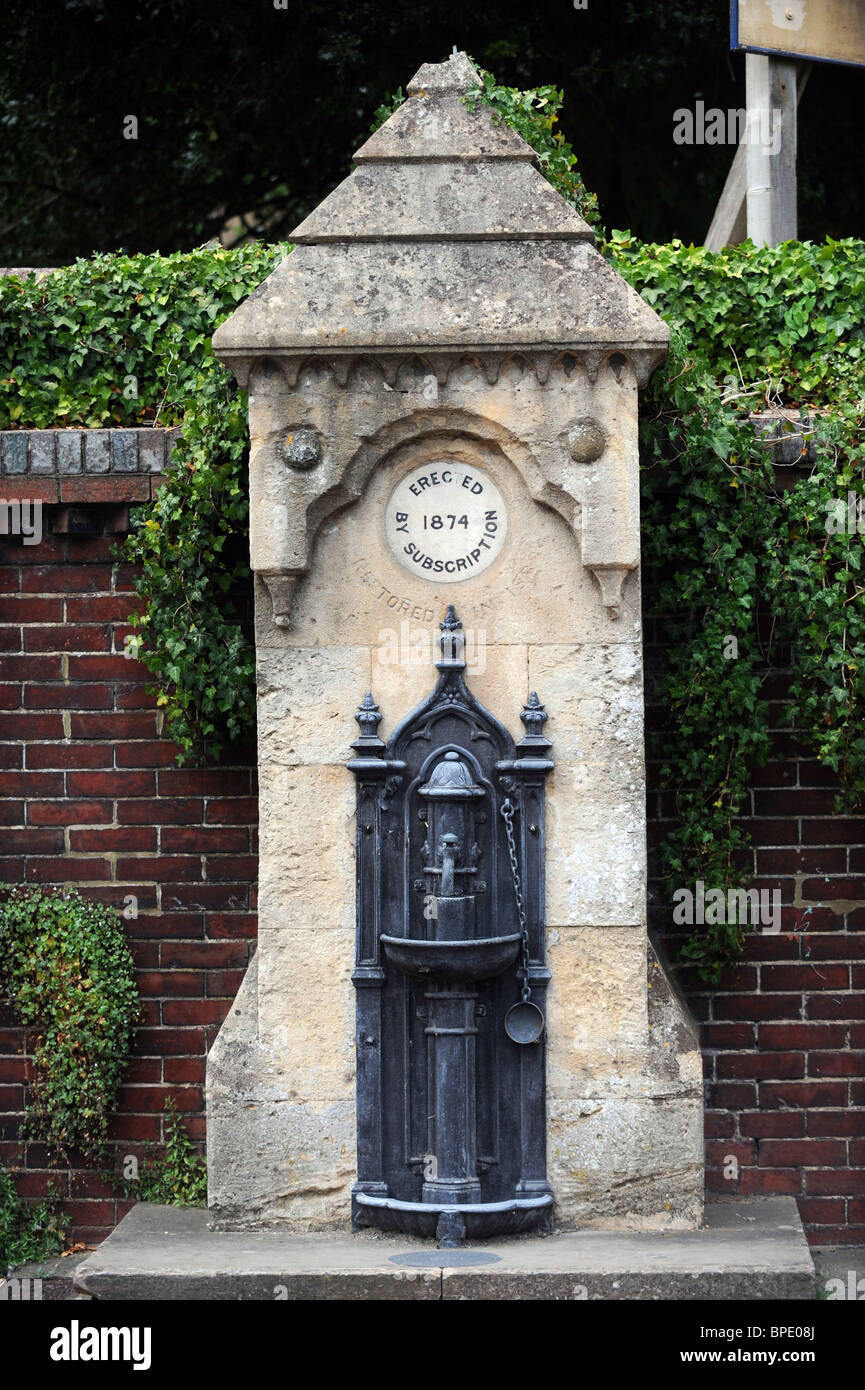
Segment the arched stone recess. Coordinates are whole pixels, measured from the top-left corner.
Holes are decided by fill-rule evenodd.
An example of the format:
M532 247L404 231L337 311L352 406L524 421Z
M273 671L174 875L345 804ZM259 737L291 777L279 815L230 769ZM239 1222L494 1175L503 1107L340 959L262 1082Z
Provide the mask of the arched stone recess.
M541 438L534 449L503 424L464 408L446 405L438 409L423 405L378 428L349 455L326 448L325 467L310 474L294 474L289 484L290 499L274 507L273 516L287 510L291 549L283 562L256 563L253 549L253 566L265 581L271 594L275 622L282 628L290 627L291 600L298 582L308 570L313 543L320 527L338 511L359 499L374 468L384 466L396 450L408 443L456 436L483 446L494 445L519 474L528 493L539 505L550 508L562 517L580 541L582 562L596 578L602 603L610 619L621 615L625 581L638 562L639 501L632 497L630 507L623 506L617 474L621 453L614 440L599 463L590 468L574 466L569 456L567 428L553 445ZM252 453L262 448L273 454L279 445L280 421L262 419ZM613 367L605 365L600 377L609 383L607 391L629 390L626 367L618 363L621 380L616 381ZM375 379L376 359L366 359L362 368L371 384ZM474 364L466 358L461 364L464 374L474 369ZM416 374L429 364L415 356ZM312 374L311 362L297 375L300 384L304 370ZM435 390L432 372L424 379ZM292 399L305 399L297 390ZM312 406L317 399L311 392L309 399Z
M307 394L311 397L315 397L327 390L336 377L333 363L325 359L317 358L310 358L300 366L294 388L297 394Z
M519 437L498 423L463 409L417 409L379 429L359 446L345 464L340 477L320 492L307 493L304 518L295 537L295 552L301 562L284 568L267 567L258 569L270 592L276 626L290 628L291 600L297 585L309 568L315 540L322 526L334 515L360 499L374 470L391 466L396 456L413 445L415 459L419 462L445 449L455 457L461 449L467 462L475 453L494 450L517 475L531 498L541 506L556 512L580 541L580 500L563 480L551 480L532 451ZM304 499L296 496L296 505L304 506Z
M502 361L496 384L518 392L525 384L530 383L533 387L537 382L537 374L528 356L520 352L511 353Z
M485 362L479 354L464 353L458 356L452 357L448 365L446 382L449 387L472 386L484 381L491 385L495 384L498 372L498 360Z
M589 375L582 355L568 350L555 355L549 362L545 382L553 388L578 382L589 383Z
M348 389L353 391L381 393L385 387L386 375L380 361L372 356L351 358L347 382Z
M403 393L419 393L429 389L431 384L438 385L437 376L433 370L432 365L425 357L415 354L403 360L398 369L396 376L395 389Z
M573 527L577 498L550 483L533 453L516 435L495 422L463 409L419 409L383 427L361 445L349 461L338 488L323 494L311 504L308 513L308 522L316 531L322 520L339 507L360 497L373 470L385 464L396 450L409 443L458 436L470 441L496 445L504 457L519 473L526 488L534 500L555 510Z

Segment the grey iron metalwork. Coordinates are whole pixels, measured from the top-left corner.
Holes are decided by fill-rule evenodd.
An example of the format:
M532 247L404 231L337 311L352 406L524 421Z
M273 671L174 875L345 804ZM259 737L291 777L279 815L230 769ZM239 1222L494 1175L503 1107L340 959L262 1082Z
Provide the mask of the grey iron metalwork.
M545 1024L543 1013L530 999L531 991L529 980L529 945L525 910L522 897L520 877L513 832L514 807L507 797L499 810L505 825L514 895L520 924L521 960L517 975L520 982L521 1000L509 1009L505 1017L505 1032L515 1042L524 1045L538 1041L543 1032ZM537 700L535 692L532 697Z
M370 692L355 714L360 730L349 767L357 779L357 1024L358 1180L353 1191L353 1223L432 1236L444 1247L471 1238L528 1230L550 1221L552 1197L545 1170L545 1060L542 1008L549 976L544 957L544 781L553 765L543 727L547 714L534 691L520 713L527 733L518 743L466 688L463 626L450 606L442 623L436 689L383 742L376 731L382 716Z

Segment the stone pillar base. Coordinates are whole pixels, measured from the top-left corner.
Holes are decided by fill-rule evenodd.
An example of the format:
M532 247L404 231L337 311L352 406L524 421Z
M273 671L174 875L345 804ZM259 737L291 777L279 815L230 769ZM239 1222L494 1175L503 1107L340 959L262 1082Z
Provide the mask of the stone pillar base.
M214 1229L233 1230L280 1226L297 1231L349 1227L352 1187L355 1171L355 1110L351 1102L301 1103L285 1083L290 1070L283 1055L258 1041L258 967L254 957L227 1018L209 1054L207 1065L207 1140L209 1220Z
M571 1094L550 1097L547 1116L549 1173L556 1200L553 1223L558 1229L641 1230L699 1227L703 1211L703 1108L700 1053L693 1025L650 944L648 949L650 1042L645 1046L609 1047L580 1053ZM283 1081L291 1071L284 1056L258 1040L257 959L253 959L236 999L207 1059L209 1218L213 1229L238 1230L280 1226L290 1231L349 1228L355 1165L355 1110L351 1101L303 1102Z

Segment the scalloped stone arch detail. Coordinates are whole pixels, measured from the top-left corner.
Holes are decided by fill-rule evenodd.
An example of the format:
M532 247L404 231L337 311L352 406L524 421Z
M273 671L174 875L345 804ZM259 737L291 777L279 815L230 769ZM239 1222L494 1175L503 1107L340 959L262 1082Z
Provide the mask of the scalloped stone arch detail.
M414 391L421 390L429 378L437 378L433 366L426 357L420 354L413 354L404 358L400 363L395 374L395 389L402 391Z
M563 351L555 356L550 364L547 376L547 382L554 387L589 381L589 375L581 354L571 351Z
M580 534L576 524L579 508L576 496L550 483L531 450L517 436L500 424L465 409L448 408L439 410L418 409L384 426L362 444L349 461L338 484L311 501L307 511L307 532L308 552L320 526L335 512L359 500L374 469L387 461L402 447L439 436L458 436L497 447L506 461L514 468L534 501L558 513L574 533L579 544Z
M484 363L480 355L473 353L462 353L448 364L446 379L448 385L472 385L483 379L489 384L493 384L495 377L491 377L490 370Z
M351 358L347 379L347 387L352 390L382 390L386 382L386 373L380 361L373 355Z
M294 384L294 390L298 393L319 393L326 389L334 380L335 376L333 364L327 359L313 356L305 359L299 364Z
M537 381L537 371L529 356L522 352L510 352L501 362L498 373L497 383L518 388L526 379L531 378L533 383Z
M283 364L277 357L265 355L254 359L250 366L245 383L245 388L251 396L258 390L269 390L275 383L280 387L287 383Z

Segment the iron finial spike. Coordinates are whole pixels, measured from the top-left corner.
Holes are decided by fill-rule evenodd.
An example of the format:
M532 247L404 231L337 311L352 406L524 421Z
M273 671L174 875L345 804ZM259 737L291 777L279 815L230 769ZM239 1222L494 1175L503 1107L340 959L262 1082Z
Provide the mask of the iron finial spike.
M372 692L367 692L357 709L354 716L360 730L359 737L350 745L359 753L376 752L386 746L377 735L377 727L382 719L382 715L373 697Z
M456 615L454 605L449 604L444 619L439 625L442 634L439 640L442 658L436 665L438 669L464 669L466 664L463 655L463 650L465 646L465 636L462 630L462 624Z
M454 631L462 628L462 624L456 615L454 605L450 603L447 608L444 620L440 624L440 630L445 631Z

